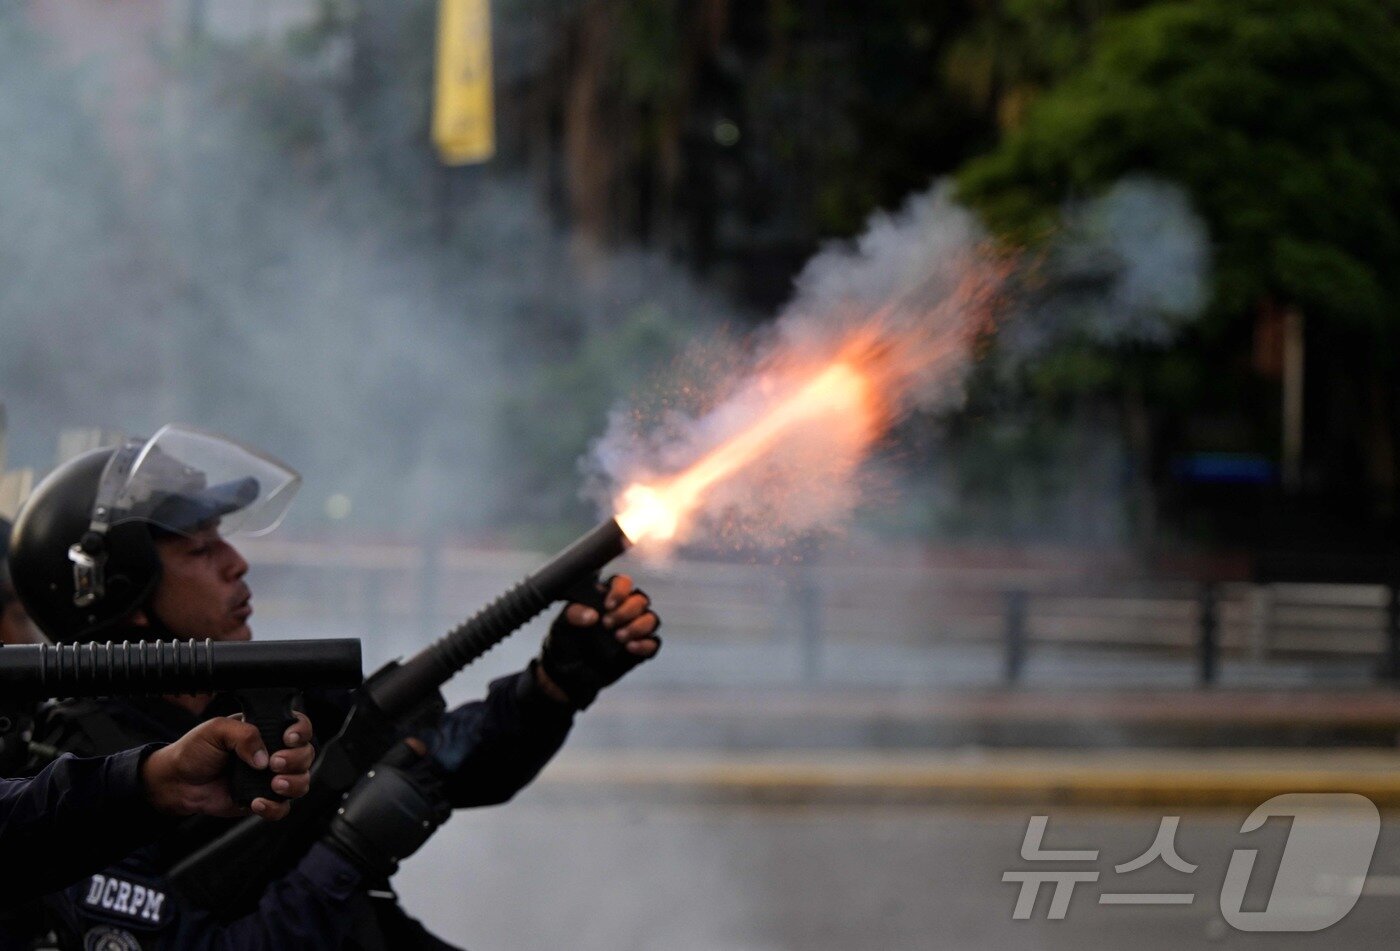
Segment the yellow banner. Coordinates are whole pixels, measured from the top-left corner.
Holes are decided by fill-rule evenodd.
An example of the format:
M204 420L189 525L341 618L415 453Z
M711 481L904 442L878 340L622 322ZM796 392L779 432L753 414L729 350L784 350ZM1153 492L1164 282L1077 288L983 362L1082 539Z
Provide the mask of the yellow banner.
M491 158L495 150L492 86L491 35L489 0L440 0L439 11L434 109L432 120L432 139L444 164L459 165L483 162Z

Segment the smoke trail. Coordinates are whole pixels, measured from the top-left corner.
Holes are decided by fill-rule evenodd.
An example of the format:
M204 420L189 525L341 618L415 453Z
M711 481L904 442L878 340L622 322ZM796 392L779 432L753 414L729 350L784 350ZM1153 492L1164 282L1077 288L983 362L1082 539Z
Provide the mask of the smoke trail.
M817 398L808 380L825 365L848 358L861 363L861 379L876 381L878 406L850 407L833 402L832 411L784 429L775 444L748 465L708 489L696 516L704 525L699 534L730 546L777 545L813 528L840 524L861 499L859 468L887 426L917 408L945 406L958 398L977 335L985 327L1000 279L1000 265L971 215L951 203L947 187L938 186L891 214L880 214L854 244L830 246L811 260L796 281L796 294L767 335L705 349L657 413L642 405L614 413L586 468L594 475L592 489L610 511L619 487L672 472L729 440L776 405Z
M816 528L840 527L863 497L868 472L861 468L881 434L914 411L945 411L962 400L977 345L993 324L1002 325L1006 350L1024 355L1085 337L1100 345L1165 342L1205 301L1205 234L1178 191L1156 183L1127 180L1093 203L1066 209L1064 228L1036 255L995 251L971 214L951 201L948 187L939 184L892 214L879 213L854 243L831 245L811 260L796 281L794 297L766 336L710 348L693 363L659 413L640 403L614 413L585 468L593 477L590 489L605 511L613 511L622 487L655 481L710 455L784 400L816 369L843 358L855 342L879 355L863 368L879 392L881 419L864 419L858 411L833 410L793 429L751 465L717 483L700 504L698 537L724 545L773 547Z

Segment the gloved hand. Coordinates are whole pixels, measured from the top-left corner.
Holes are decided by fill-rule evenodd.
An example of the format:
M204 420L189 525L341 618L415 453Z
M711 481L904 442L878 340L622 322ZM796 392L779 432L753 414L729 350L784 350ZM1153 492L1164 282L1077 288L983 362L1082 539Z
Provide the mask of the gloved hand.
M380 763L351 789L331 823L325 839L326 843L371 876L389 877L397 870L399 862L413 854L451 814L451 808L426 762L409 770Z
M617 575L609 579L605 586L596 586L597 598L591 603L579 601L569 604L553 624L543 643L539 664L547 679L561 691L576 708L585 709L592 703L601 689L614 683L628 671L656 654L661 642L657 634L661 621L650 608L650 600L644 592L634 588L628 575Z

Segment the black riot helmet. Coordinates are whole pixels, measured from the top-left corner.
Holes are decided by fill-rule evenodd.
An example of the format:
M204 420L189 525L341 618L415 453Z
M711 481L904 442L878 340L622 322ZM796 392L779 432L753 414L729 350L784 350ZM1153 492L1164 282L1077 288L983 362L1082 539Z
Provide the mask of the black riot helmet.
M161 579L161 563L153 540L163 534L187 534L217 521L221 536L262 534L277 527L300 483L299 475L281 462L220 435L170 424L148 439L133 439L121 446L90 451L60 466L36 487L17 515L11 546L11 571L15 588L28 614L46 635L57 641L90 640L146 605Z

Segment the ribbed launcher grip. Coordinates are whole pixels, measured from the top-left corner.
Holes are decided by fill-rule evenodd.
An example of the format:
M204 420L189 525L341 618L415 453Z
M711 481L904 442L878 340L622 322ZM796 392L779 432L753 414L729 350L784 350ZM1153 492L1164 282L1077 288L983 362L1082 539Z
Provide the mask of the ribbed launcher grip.
M546 609L553 601L534 588L532 577L527 577L440 639L436 644L448 669L455 671L474 661Z
M447 665L448 676L479 657L515 630L523 626L553 603L579 591L585 591L599 570L626 550L629 543L615 520L609 519L579 538L543 566L438 641L434 646Z
M201 693L255 687L354 686L362 676L360 645L357 639L332 639L235 643L191 639L181 640L0 646L0 696L19 698L77 697Z
M552 602L573 596L590 597L597 571L626 551L630 544L615 520L610 519L594 528L456 628L399 665L375 675L365 687L381 713L390 717L400 716L421 703L423 697L545 610Z

